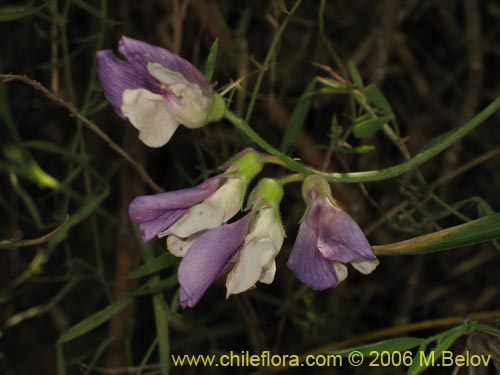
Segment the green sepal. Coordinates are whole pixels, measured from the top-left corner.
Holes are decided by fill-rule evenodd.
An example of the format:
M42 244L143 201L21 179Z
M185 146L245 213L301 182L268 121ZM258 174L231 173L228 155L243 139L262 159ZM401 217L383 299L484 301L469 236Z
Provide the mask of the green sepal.
M318 175L311 175L306 178L303 183L302 188L302 195L304 199L308 205L314 200L320 197L327 197L331 200L334 201L331 194L331 190L328 182L322 177Z
M264 160L261 154L251 148L247 148L235 156L222 167L227 171L223 174L227 177L234 178L240 178L243 182L242 194L245 195L249 184L253 178L261 172L264 164Z
M220 120L223 116L226 110L226 105L224 100L219 94L215 93L214 94L214 101L213 105L212 110L208 117L208 121L212 122Z
M260 180L255 188L252 192L248 200L248 208L252 207L254 210L258 210L264 206L268 206L274 208L275 212L279 212L279 206L284 194L282 185L275 180L270 178L264 178Z

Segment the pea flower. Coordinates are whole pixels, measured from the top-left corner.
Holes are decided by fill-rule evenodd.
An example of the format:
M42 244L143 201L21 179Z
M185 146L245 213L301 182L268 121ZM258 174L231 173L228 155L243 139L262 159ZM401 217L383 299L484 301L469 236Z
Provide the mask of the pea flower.
M303 184L302 191L303 197L307 204L305 217L300 225L296 241L291 253L287 264L290 270L305 284L315 290L322 290L335 287L347 277L348 271L345 264L349 263L362 274L369 274L376 268L379 263L361 229L350 216L336 205L327 182L321 177L314 175L306 178Z
M263 164L260 154L251 149L247 149L236 156L223 167L227 170L223 174L210 178L198 186L165 193L141 196L134 199L129 205L129 214L133 222L138 223L145 243L156 237L173 236L178 239L174 252L178 256L182 255L184 243L189 237L201 231L217 227L231 219L241 208L246 189L251 179L260 172Z
M97 52L97 72L106 97L115 111L120 117L128 119L139 132L139 139L149 147L160 147L167 143L180 124L192 129L201 127L211 120L221 117L223 109L223 100L215 94L205 78L191 63L165 49L123 36L119 42L119 52L125 57L126 61L121 60L110 50L102 50ZM217 101L216 112L214 106Z
M245 291L258 282L269 283L273 281L276 267L274 260L282 245L284 237L284 232L277 209L283 193L281 186L271 179L263 179L257 186L251 198L253 209L241 219L235 222L204 232L195 239L187 250L178 270L180 304L183 308L195 306L211 284L219 277L229 271L226 281L227 296Z
M246 235L253 214L251 211L241 219L230 224L223 225L217 228L206 231L197 237L188 247L178 269L178 278L180 286L179 293L180 304L182 308L193 307L197 304L211 284L219 277L232 268L231 258L236 257L237 250L241 247Z
M262 179L257 186L250 199L253 208L256 212L251 224L249 231L245 238L244 243L235 262L235 266L231 271L226 279L227 297L233 294L237 294L245 291L252 287L257 281L267 284L273 283L276 268L275 259L281 248L284 240L285 234L281 221L279 211L279 204L283 196L283 189L274 179Z

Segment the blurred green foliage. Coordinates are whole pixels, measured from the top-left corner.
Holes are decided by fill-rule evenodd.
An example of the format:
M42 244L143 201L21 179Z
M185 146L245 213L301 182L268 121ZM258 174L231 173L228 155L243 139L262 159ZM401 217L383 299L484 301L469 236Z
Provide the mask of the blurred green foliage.
M281 210L288 237L279 257L276 282L225 301L223 283L214 284L194 310L179 311L176 275L178 260L167 254L161 239L142 246L127 216L128 203L135 195L153 192L131 166L79 120L29 86L4 80L0 85L0 224L0 373L5 374L106 373L101 370L127 367L137 374L190 373L186 368L171 368L169 353L214 354L239 351L301 354L352 338L351 348L381 339L376 333L387 327L409 327L387 337L379 350L465 350L496 355L486 372L499 372L498 333L491 314L485 324L469 321L421 327L409 338L390 338L411 331L411 323L499 309L499 254L497 243L478 244L450 252L404 257L384 257L377 271L367 278L353 273L336 289L316 293L301 285L285 267L304 208L298 184L288 186ZM454 2L384 0L379 2L176 0L121 1L111 0L34 0L0 5L0 74L26 74L74 105L79 114L91 119L168 191L195 184L213 174L229 157L249 143L235 128L222 121L198 130L179 129L172 142L160 150L149 150L139 143L134 129L116 116L103 97L95 72L95 51L115 48L120 35L127 35L169 48L203 68L238 116L248 119L254 129L272 144L314 168L338 172L377 170L405 162L439 135L459 128L499 95L500 7L495 0ZM495 214L500 208L498 162L499 116L496 112L484 125L411 173L378 183L331 186L335 197L364 228L373 246L394 243ZM357 369L312 368L311 373L405 374L406 366L373 369L363 366ZM249 373L249 368L197 368L192 373ZM270 165L265 171L279 177L285 170ZM435 367L427 373L450 373ZM288 369L287 373L303 373L302 369Z

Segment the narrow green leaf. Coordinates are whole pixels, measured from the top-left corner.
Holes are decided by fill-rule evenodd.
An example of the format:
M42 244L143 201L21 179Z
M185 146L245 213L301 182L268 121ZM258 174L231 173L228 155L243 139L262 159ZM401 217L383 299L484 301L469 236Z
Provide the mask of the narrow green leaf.
M430 366L435 366L440 364L439 358L441 357L444 351L448 350L455 341L472 330L474 330L477 324L476 322L469 322L465 321L462 325L458 326L429 338L425 339L426 343L421 346L415 355L412 366L408 370L407 375L417 375ZM425 350L426 346L435 341L437 345L425 355Z
M349 90L345 87L338 87L336 88L332 87L328 87L326 88L322 88L318 90L318 93L322 95L339 94L347 94Z
M353 128L353 132L356 137L359 138L367 137L368 136L383 128L384 125L388 123L391 119L388 117L381 117L377 118L371 119L356 124Z
M234 36L234 40L233 45L236 47L235 54L240 57L242 51L240 50L243 48L242 44L247 37L248 29L249 31L250 22L252 19L252 8L248 3L245 8L238 18L238 23L235 29Z
M71 291L77 283L77 279L72 279L69 283L65 285L60 291L45 304L41 305L33 306L23 311L19 311L4 322L4 328L10 328L19 324L23 323L25 320L34 318L45 314L50 311L53 307ZM6 289L2 290L2 294L0 297L0 303L5 303L9 298L11 294L9 290L10 286ZM40 267L44 264L37 263ZM32 262L36 268L38 266Z
M467 332L468 328L466 324L464 324L436 336L437 340L437 344L435 348L430 351L425 357L419 352L416 353L419 357L416 361L420 363L412 371L412 375L419 374L427 368L436 364L441 356L445 350L449 349L453 343Z
M109 345L114 339L114 337L110 337L101 342L101 343L96 350L96 351L91 361L86 369L85 374L86 375L90 375L94 369L95 366L98 362L102 355Z
M375 85L370 85L365 88L364 93L367 99L380 110L387 114L392 114L393 112L392 108L387 100L382 93Z
M51 309L58 303L77 285L79 280L75 278L69 281L45 306L45 310L48 311Z
M22 148L17 144L7 144L2 150L5 156L16 168L16 172L21 171L20 175L27 178L36 183L41 187L55 189L59 187L60 185L59 181L49 175L42 169L38 163L29 153L26 149Z
M349 72L353 81L355 85L358 89L363 89L364 85L360 74L357 68L353 62L351 60L348 64L348 66Z
M338 145L340 133L340 129L336 115L335 114L332 118L330 129L330 133L332 138L332 141L334 145Z
M469 328L467 324L464 324L447 331L437 336L437 345L433 350L436 359L440 357L445 350L449 349L454 342L462 336L467 333Z
M58 155L64 156L64 159L67 160L81 161L82 162L87 161L88 158L83 157L80 154L76 155L67 149L51 142L47 142L42 140L32 140L26 141L21 143L21 146L28 148L47 152Z
M74 4L90 14L97 18L103 19L107 19L106 14L104 14L99 10L93 7L87 2L83 0L71 0L73 4ZM114 21L113 23L119 23L115 21Z
M344 82L340 81L336 79L325 77L319 76L315 76L316 80L320 83L328 87L337 89L341 89L345 90L346 93L347 91L348 85Z
M16 193L20 198L24 204L29 213L31 217L34 221L37 227L42 227L42 221L40 213L37 206L34 201L31 197L29 193L23 188L16 175L12 171L9 175L9 178L11 185Z
M139 290L139 291L132 293L133 297L155 294L159 293L168 288L178 283L178 279L176 274L160 281L154 280L149 284L147 288Z
M49 245L53 246L59 243L64 240L67 236L70 229L74 226L78 224L96 210L99 209L102 202L109 194L109 188L107 185L100 194L95 196L90 199L81 207L75 212L71 214L68 220L62 225L60 230L49 240Z
M301 4L302 0L297 0L289 11L279 27L274 34L271 44L269 48L267 48L267 53L265 58L262 64L262 69L259 69L259 72L247 107L247 111L244 120L247 123L249 123L254 109L255 103L263 81L264 76L268 70L269 67L274 56L276 56L276 52L283 33L289 21L292 17Z
M344 153L351 154L364 154L372 151L376 149L376 147L372 145L363 145L361 146L360 146L348 148L345 147L340 150Z
M180 306L179 297L179 289L178 289L172 298L170 305L170 314L172 315L178 312Z
M133 375L145 375L145 373L143 373L143 371L154 351L157 347L158 345L158 339L159 338L155 337L145 354L140 364L137 369L137 372Z
M170 366L170 343L168 322L170 317L169 308L165 302L163 295L161 293L157 293L152 296L156 328L156 335L158 339L158 349L160 361L160 367L161 375L168 375ZM138 226L134 224L134 231L142 249L142 253L145 264L147 264L154 261L154 250L151 244L145 244L141 241ZM152 276L151 280L148 286L152 285L153 288L160 283L160 276L157 274Z
M299 99L298 102L291 115L284 135L282 140L281 147L281 152L287 152L288 150L293 144L299 135L304 125L305 120L309 111L313 97L314 96L310 94L315 90L316 81L314 80L309 83L309 84Z
M218 53L219 45L219 39L217 38L213 43L210 49L210 51L206 62L204 74L209 83L212 79L215 68Z
M390 255L419 254L446 250L492 240L500 238L500 213L483 217L461 225L456 226L432 233L392 244L372 247L377 255Z
M421 371L425 370L424 361L420 360L422 359L422 354L420 353L425 353L426 347L426 343L423 343L419 348L415 354L413 358L412 365L409 367L407 371L407 375L416 375L420 373Z
M489 325L481 324L477 324L474 328L476 332L481 332L500 337L500 329L497 328Z
M117 314L132 302L132 298L128 297L112 304L76 324L63 334L62 334L57 342L57 345L61 345L85 334L99 326L107 321Z
M373 356L372 352L377 352L379 353L383 351L398 352L408 350L416 347L422 345L425 341L425 339L410 337L406 337L402 338L398 338L390 340L385 340L378 342L357 347L354 347L337 351L329 352L332 354L338 354L344 356L348 356L351 351L355 350L361 352L365 358L366 357Z
M480 216L484 216L496 214L493 208L485 201L481 198L478 199L477 205L478 215Z
M280 12L282 12L287 13L288 11L284 0L277 0L278 5Z
M155 259L141 266L129 274L128 278L131 279L143 277L157 272L166 268L171 265L176 258L169 253L166 253Z
M34 7L26 5L16 6L6 6L0 7L0 22L5 22L18 20L29 16L37 12L45 6L47 5L45 4L40 7Z

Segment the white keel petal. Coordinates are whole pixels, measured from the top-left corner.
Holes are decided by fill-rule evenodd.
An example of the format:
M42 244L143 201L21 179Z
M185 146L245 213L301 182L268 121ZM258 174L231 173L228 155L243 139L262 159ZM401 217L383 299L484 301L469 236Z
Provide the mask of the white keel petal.
M125 90L123 93L121 110L135 128L139 130L139 139L149 147L160 147L166 144L170 139L179 125L171 114L166 105L162 96L151 92L145 89L134 89L132 90Z

